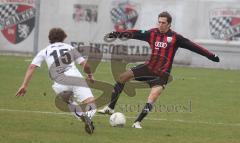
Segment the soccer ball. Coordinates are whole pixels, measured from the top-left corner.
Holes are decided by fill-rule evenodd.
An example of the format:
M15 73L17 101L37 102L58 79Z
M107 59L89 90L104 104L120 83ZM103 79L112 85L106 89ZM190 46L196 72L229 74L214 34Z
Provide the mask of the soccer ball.
M126 122L126 118L124 114L119 112L117 112L113 114L110 116L109 122L111 126L116 127L123 127L124 126Z

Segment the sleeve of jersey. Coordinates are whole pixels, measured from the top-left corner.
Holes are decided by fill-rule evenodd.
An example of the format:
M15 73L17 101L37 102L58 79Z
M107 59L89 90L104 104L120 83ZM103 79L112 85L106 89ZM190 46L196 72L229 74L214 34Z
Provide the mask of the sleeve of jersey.
M206 49L195 43L184 37L180 35L176 35L178 36L177 42L181 48L184 48L199 54L206 57L209 57L213 55L213 53L212 53Z
M44 51L43 50L39 52L34 58L31 63L31 64L35 65L39 67L41 67L41 65L45 58L44 59L45 54L44 56Z
M85 58L81 57L78 58L74 61L78 64L80 64L85 61Z
M120 32L126 37L130 39L135 39L148 42L149 38L149 32L145 30L127 30Z
M80 52L75 48L73 48L74 61L78 64L80 64L85 61L85 58L83 58Z

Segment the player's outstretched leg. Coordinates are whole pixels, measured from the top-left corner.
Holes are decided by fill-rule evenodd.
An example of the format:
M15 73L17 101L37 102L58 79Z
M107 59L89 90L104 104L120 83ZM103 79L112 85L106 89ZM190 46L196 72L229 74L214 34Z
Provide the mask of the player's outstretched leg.
M124 88L125 83L134 77L134 75L132 71L133 70L129 70L125 72L120 75L118 81L115 85L111 96L111 101L108 106L107 106L100 110L98 110L98 113L105 114L110 114L110 115L114 113L114 109L120 95Z
M114 87L111 98L111 101L109 105L104 107L103 109L99 110L98 109L98 113L104 114L108 114L110 115L114 113L114 109L117 102L120 94L124 88L124 86L125 84L118 82L117 82Z

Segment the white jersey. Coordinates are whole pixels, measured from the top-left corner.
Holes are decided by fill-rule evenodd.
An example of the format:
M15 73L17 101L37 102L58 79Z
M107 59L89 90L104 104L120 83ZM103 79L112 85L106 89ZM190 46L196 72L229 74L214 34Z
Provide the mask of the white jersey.
M51 71L52 72L60 73L59 72L63 73L67 76L70 76L83 77L82 75L77 68L75 64L75 63L79 64L83 62L85 60L77 50L73 47L71 45L59 42L47 46L45 49L43 49L36 55L31 64L33 64L39 67L41 67L42 62L45 61L47 61L46 62L51 75Z

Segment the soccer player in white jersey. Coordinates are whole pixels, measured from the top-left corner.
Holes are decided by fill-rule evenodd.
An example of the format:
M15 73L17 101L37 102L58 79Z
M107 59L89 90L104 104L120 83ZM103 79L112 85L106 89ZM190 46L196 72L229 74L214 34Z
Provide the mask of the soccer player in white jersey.
M25 77L21 86L17 92L15 96L24 96L27 90L28 85L33 74L36 68L41 66L42 62L46 61L49 70L50 76L54 83L52 87L55 92L63 101L67 103L70 110L76 117L82 119L85 124L85 129L87 133L92 134L94 129L93 123L91 119L94 115L96 111L96 107L94 101L94 97L91 91L83 77L75 65L75 63L82 65L85 73L87 73L87 77L90 82L94 82L93 76L91 72L90 68L86 61L77 50L70 45L63 43L64 40L67 36L65 32L60 28L52 28L49 33L49 37L50 45L45 48L38 53L29 66L26 72ZM82 106L79 106L79 102L87 106L84 110Z

